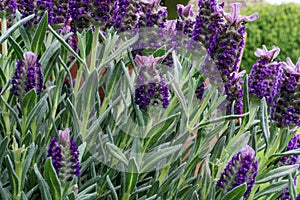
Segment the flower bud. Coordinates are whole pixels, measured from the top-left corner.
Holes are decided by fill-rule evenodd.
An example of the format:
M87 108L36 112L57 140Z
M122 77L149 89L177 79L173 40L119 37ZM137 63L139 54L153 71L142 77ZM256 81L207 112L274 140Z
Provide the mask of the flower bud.
M220 178L217 182L217 186L219 187L226 193L238 186L243 184L245 183L247 184L247 188L244 197L247 198L250 193L253 186L255 182L255 178L257 174L258 164L257 158L255 156L255 152L251 147L247 145L241 151L234 155L232 159L227 165L225 169L221 174Z

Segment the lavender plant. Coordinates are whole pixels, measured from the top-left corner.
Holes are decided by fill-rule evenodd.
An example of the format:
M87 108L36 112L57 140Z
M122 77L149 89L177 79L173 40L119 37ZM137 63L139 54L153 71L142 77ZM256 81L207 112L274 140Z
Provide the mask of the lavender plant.
M199 1L199 11L193 14L190 6L178 5L178 20L167 21L167 10L159 0L143 1L118 0L113 1L17 1L19 12L11 11L14 4L3 3L5 9L0 10L2 21L0 43L2 47L0 57L0 171L0 199L51 199L55 200L76 199L226 199L299 199L298 173L299 136L294 134L298 127L298 87L299 62L295 66L289 58L286 63L274 60L278 51L277 47L268 51L265 47L254 54L259 57L248 80L244 71L238 70L245 41L245 22L257 19L256 15L245 17L239 15L240 4L233 4L233 14L223 12L223 5L215 1ZM260 104L249 97L249 93L257 95L261 100ZM4 18L11 17L9 27ZM221 106L223 101L228 105L225 109ZM225 95L221 92L225 87Z

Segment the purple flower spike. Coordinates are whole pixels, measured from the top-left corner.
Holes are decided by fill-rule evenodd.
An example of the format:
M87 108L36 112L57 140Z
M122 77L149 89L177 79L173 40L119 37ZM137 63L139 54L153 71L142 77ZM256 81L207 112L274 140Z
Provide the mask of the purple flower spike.
M254 94L261 99L265 96L267 103L271 104L273 101L276 95L280 90L283 80L284 73L282 68L283 64L281 61L273 61L278 55L281 50L277 47L273 46L273 49L269 51L267 49L264 45L262 49L257 49L255 53L260 59L256 61L256 63L252 66L252 70L249 77L249 93Z
M235 3L231 5L232 10L232 14L228 13L225 13L223 10L222 13L224 17L230 24L234 25L238 25L242 23L249 22L256 20L258 18L258 14L257 13L251 14L253 15L246 17L248 16L242 16L240 15L240 11L242 4L240 3Z
M137 66L140 67L139 73L136 80L136 85L134 101L138 106L139 104L140 109L147 110L148 106L157 106L161 105L163 108L167 108L169 104L169 100L170 94L168 85L162 74L158 64L164 57L160 57L154 58L153 55L149 56L143 56L137 55L135 59Z
M254 54L257 57L261 58L261 60L266 60L264 61L270 62L272 61L279 55L280 51L279 47L275 46L273 46L271 50L267 50L266 46L264 44L262 49L257 49Z
M300 126L300 73L298 72L299 68L299 60L296 66L292 63L290 59L288 58L286 63L283 64L283 68L285 68L287 72L283 78L282 83L278 97L274 103L271 109L271 119L277 122L277 126L281 127L285 125L295 125Z
M246 198L248 197L255 182L256 174L257 176L258 163L257 159L255 156L255 152L251 147L247 145L241 151L234 155L232 159L227 165L225 169L221 174L220 178L217 182L217 186L219 187L226 193L231 190L240 185L247 183L247 189L244 195L245 199Z
M295 66L289 57L286 59L286 63L284 63L283 68L290 74L296 75L300 75L300 57L299 57L297 62Z
M24 60L18 60L16 66L17 64L17 67L14 75L12 79L12 91L17 97L22 99L25 93L29 92L30 90L35 88L38 95L42 92L43 88L43 74L41 69L41 65L38 60L36 55L34 53L30 52L25 52L24 55Z
M59 130L59 140L55 137L51 139L48 149L48 153L47 157L51 157L52 158L52 162L57 174L59 177L63 182L70 181L73 179L73 175L79 177L80 173L80 163L78 159L79 155L78 147L77 146L75 142L71 139L70 138L70 131L68 127L65 131Z

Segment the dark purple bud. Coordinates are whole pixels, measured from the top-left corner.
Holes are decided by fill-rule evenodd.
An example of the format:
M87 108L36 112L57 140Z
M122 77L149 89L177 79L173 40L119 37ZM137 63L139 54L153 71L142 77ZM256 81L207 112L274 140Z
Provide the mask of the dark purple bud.
M262 50L258 48L254 54L260 58L253 66L250 74L248 84L249 86L249 93L254 94L261 99L265 96L267 103L271 104L275 96L280 90L283 79L284 74L282 69L283 63L280 61L273 61L280 51L278 47L274 47L269 52L264 45Z
M17 66L16 70L12 79L12 91L17 97L21 98L28 92L32 89L36 89L37 94L41 93L43 89L43 74L41 69L41 65L38 60L36 55L34 53L30 52L26 52L25 54L24 52L24 60L18 60L16 66L17 64Z
M250 193L253 186L254 186L255 180L257 174L258 164L257 158L255 156L255 152L251 147L247 145L241 151L234 155L232 159L227 165L225 169L221 174L220 178L217 182L217 186L219 187L226 193L231 190L240 185L246 183L247 185L247 189L244 195L246 199Z
M55 137L51 140L48 149L48 153L47 157L51 157L52 158L52 162L57 174L62 181L70 181L73 179L73 175L79 177L80 173L80 163L78 159L79 155L78 147L74 141L70 139L70 131L68 127L67 129L63 131L59 130L59 140Z

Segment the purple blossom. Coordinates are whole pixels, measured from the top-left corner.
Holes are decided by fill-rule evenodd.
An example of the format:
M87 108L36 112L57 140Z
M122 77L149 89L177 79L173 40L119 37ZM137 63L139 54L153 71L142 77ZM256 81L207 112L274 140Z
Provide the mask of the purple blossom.
M279 127L287 125L295 125L299 126L300 124L300 84L299 82L300 74L297 73L297 68L298 62L296 66L287 58L287 62L283 64L283 68L285 68L287 73L283 77L283 81L279 92L278 93L278 98L274 102L271 108L271 119L276 122Z
M25 52L24 55L24 60L18 60L16 65L17 65L14 75L12 79L12 91L17 97L21 98L25 95L24 94L35 88L38 95L42 92L43 88L43 76L41 68L41 65L38 60L36 55L34 53L30 52Z
M216 44L218 37L218 35L223 28L224 22L224 18L223 18L221 10L223 9L223 4L217 4L217 0L199 0L198 4L199 6L199 12L197 16L196 17L194 28L192 34L192 39L195 41L199 41L204 45L206 49L213 48Z
M246 199L250 193L253 186L255 182L255 178L257 174L258 164L257 158L255 156L255 152L251 147L247 145L241 151L234 155L232 159L227 165L225 169L221 174L220 178L217 182L217 186L219 187L226 193L236 187L245 183L247 183L247 189L244 195Z
M167 20L168 14L166 7L161 6L160 4L160 0L142 0L140 1L141 11L139 21L139 25L137 25L141 28L147 27L164 28Z
M243 98L244 94L243 85L244 83L242 77L243 77L245 73L245 69L244 71L238 73L234 72L230 74L228 79L227 82L224 83L225 92L226 96L227 106L226 110L227 114L242 114L243 112ZM232 104L235 103L234 109L234 113L232 113Z
M289 165L300 164L299 161L299 155L291 155L289 156L283 156L279 162L278 165L280 166ZM296 133L291 140L290 140L286 149L286 151L295 150L300 148L300 134ZM289 192L289 188L286 188L280 195L278 199L283 200L287 200L291 199L290 196ZM297 185L297 178L295 178L294 181L294 185ZM298 194L297 198L298 200L298 196L300 197ZM298 170L299 171L300 167Z
M137 55L135 59L136 65L140 68L139 73L136 80L136 85L134 101L142 110L147 110L148 106L157 106L161 105L163 108L167 108L169 104L169 98L170 94L168 85L165 80L159 68L158 63L165 57L160 57L154 58L153 55L149 56L141 56Z
M5 17L7 18L5 19L10 19L11 21L12 17L14 17L17 7L17 5L16 0L1 0L0 3L0 17L6 16Z
M265 97L266 101L271 104L275 96L280 90L283 79L284 74L282 69L283 63L280 61L273 61L279 53L279 48L274 46L273 46L272 50L268 51L266 47L263 44L263 49L257 49L255 52L255 56L261 58L253 65L251 73L250 73L248 85L249 85L249 93L254 94L261 99Z
M77 176L77 178L80 174L80 163L78 159L79 153L78 148L75 142L71 139L70 138L70 131L68 127L67 129L63 131L59 130L59 140L55 137L51 139L48 149L48 153L47 157L51 157L52 158L52 162L57 174L62 181L70 181L73 179L73 175Z

